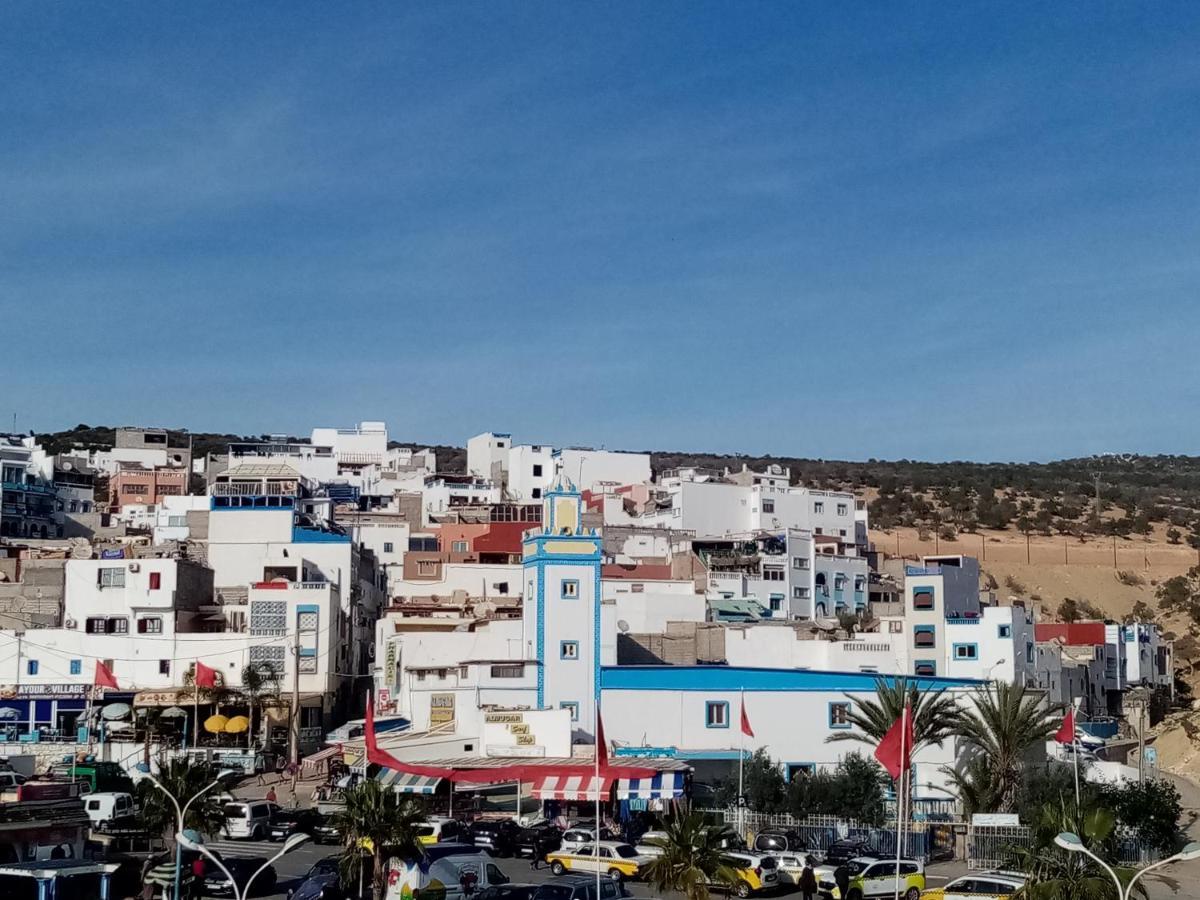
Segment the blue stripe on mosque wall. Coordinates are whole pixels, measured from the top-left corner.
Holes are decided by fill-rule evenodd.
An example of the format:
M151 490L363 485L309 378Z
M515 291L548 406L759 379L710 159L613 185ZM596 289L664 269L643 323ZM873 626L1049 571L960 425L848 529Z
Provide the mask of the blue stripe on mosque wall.
M792 669L772 669L720 666L619 666L601 668L600 685L604 690L654 690L724 692L741 690L767 692L874 692L879 678L892 685L896 676L869 673L816 671ZM986 683L976 679L928 678L910 678L909 682L922 691L961 687L975 687Z

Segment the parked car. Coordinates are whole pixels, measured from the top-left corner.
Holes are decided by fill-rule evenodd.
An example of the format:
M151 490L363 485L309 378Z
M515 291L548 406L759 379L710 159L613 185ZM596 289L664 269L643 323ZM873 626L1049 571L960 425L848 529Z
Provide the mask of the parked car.
M773 856L749 852L726 852L723 856L723 862L737 874L737 880L733 886L733 893L742 898L775 889L779 883L778 863Z
M539 889L539 885L510 883L510 884L497 885L489 887L474 895L474 900L530 900Z
M288 900L321 900L341 900L341 892L338 887L339 875L339 855L333 855L317 860L301 878L298 887L290 888L287 893Z
M313 809L307 808L298 809L280 809L274 813L268 823L267 832L268 838L275 841L284 840L293 834L301 833L308 834L314 841L318 838L315 832L318 825L323 822L323 817Z
M27 780L26 776L16 772L10 771L0 771L0 789L15 787L19 786Z
M225 819L223 830L226 837L231 839L242 838L261 840L266 837L272 820L282 809L277 804L264 800L260 801L237 801L224 804L223 811Z
M598 892L595 876L575 875L564 875L550 880L540 885L534 894L532 900L617 900L630 896L621 882L609 880L601 881Z
M635 847L639 854L653 858L661 856L663 852L663 847L655 843L657 841L662 841L666 839L667 833L663 831L648 831L642 834Z
M808 854L782 853L780 854L773 854L778 866L779 884L784 885L799 885L801 876L807 859L811 858Z
M819 894L834 900L862 900L873 897L895 896L897 861L865 857L849 860L842 864L848 869L849 879L846 896L842 897L835 880L836 866L823 865L816 870ZM926 885L923 862L910 859L900 859L899 865L900 894L907 900L918 900Z
M519 856L527 856L531 858L536 854L543 856L560 848L562 843L562 831L556 826L548 822L541 822L537 824L519 829L515 838L515 853Z
M484 820L473 823L468 834L469 842L475 846L488 850L493 856L504 857L512 856L516 851L519 827L513 820Z
M802 833L797 830L781 827L770 827L762 830L755 836L752 849L764 853L775 855L787 852L794 854L800 852L808 852L808 843Z
M866 840L849 838L836 841L825 850L822 860L823 865L836 865L860 858L876 858L880 856L876 848Z
M562 843L564 847L573 845L592 844L596 839L596 834L593 824L589 823L578 823L565 831L562 836ZM617 835L610 829L606 827L600 827L600 840L605 841L618 840Z
M446 817L430 817L416 827L418 840L423 844L463 840L466 830L466 826L456 820Z
M93 828L102 830L123 821L132 820L136 812L136 806L131 794L123 792L99 792L87 794L84 799L85 810Z
M230 857L214 852L236 881L237 885L243 896L265 895L273 893L277 882L277 873L273 866L268 866L255 877L249 891L246 890L248 881L267 861L265 857ZM204 885L205 893L210 896L235 895L233 884L222 870L215 865L207 864Z
M568 872L594 873L598 871L613 881L638 878L642 873L643 868L652 861L651 857L639 855L634 847L620 842L603 841L598 844L588 844L563 848L546 856L554 875L562 875Z
M1022 873L999 871L991 871L965 876L949 882L943 887L926 890L920 895L923 900L978 900L985 895L990 900L1010 900L1026 883L1028 876Z

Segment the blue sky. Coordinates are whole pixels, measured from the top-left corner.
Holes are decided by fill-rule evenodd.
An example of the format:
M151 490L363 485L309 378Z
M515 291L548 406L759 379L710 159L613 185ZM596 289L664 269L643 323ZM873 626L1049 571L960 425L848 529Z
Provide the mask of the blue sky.
M1200 437L1195 339L1200 332L1200 5L1188 4L387 3L27 3L0 10L0 422L41 430L86 423L142 423L262 433L385 418L397 438L458 443L482 429L510 430L520 440L630 448L760 452L833 458L1042 459L1107 451L1196 452Z

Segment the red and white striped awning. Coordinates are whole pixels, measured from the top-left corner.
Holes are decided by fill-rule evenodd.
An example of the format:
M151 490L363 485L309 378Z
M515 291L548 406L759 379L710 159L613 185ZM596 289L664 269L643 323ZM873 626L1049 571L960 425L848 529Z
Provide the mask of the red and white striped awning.
M536 799L545 800L584 801L609 800L614 778L590 776L546 776L534 782L533 794Z

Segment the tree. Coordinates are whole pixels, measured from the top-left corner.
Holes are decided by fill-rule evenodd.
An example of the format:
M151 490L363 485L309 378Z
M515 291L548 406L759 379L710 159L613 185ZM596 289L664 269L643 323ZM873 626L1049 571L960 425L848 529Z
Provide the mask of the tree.
M1118 900L1118 891L1107 871L1084 853L1066 851L1054 844L1054 838L1063 831L1077 835L1088 849L1101 859L1114 857L1116 819L1111 811L1102 807L1076 808L1072 805L1047 803L1040 809L1032 824L1032 840L1028 846L1012 848L1016 865L1030 877L1015 896L1020 900ZM1135 871L1114 866L1114 870L1123 885L1127 885ZM1144 900L1147 896L1144 885L1139 883L1134 892Z
M987 759L980 755L972 757L959 769L944 765L941 771L946 775L961 805L964 817L969 818L976 813L985 813L995 811L1000 804L996 779L994 779Z
M345 808L334 815L333 822L343 840L342 869L343 883L352 884L357 881L358 869L362 864L361 848L369 845L372 862L372 900L382 900L386 882L385 862L387 857L395 855L410 859L418 858L424 853L417 836L417 825L425 819L421 806L373 780L365 780L345 793Z
M1160 608L1166 613L1178 613L1188 616L1194 624L1200 624L1200 566L1190 568L1186 575L1175 576L1166 580L1159 585L1156 592Z
M270 701L278 700L281 683L281 674L271 662L244 666L241 676L242 685L240 692L246 698L250 722L248 732L251 741L254 733L254 724L256 711L261 724L263 707Z
M997 682L974 694L974 708L963 710L958 717L957 731L971 750L985 760L994 783L993 794L1001 812L1012 812L1015 808L1023 761L1035 746L1042 745L1056 732L1057 723L1041 704L1041 694L1024 686L1003 682Z
M1112 811L1121 825L1135 833L1139 841L1155 848L1164 856L1174 852L1179 844L1180 834L1178 822L1182 814L1180 793L1171 783L1160 779L1148 779L1142 783L1128 782L1099 786L1099 803Z
M787 786L782 767L768 755L765 749L759 748L743 763L743 787L748 808L758 812L775 813L784 811ZM715 787L715 799L723 808L737 805L738 781L735 777L719 781Z
M1169 544L1177 545L1181 543L1182 533L1178 528L1172 526L1166 530L1166 537Z
M1065 623L1071 623L1077 621L1082 617L1077 602L1070 597L1066 597L1060 604L1058 610L1058 618Z
M169 762L160 762L157 780L181 807L216 779L217 770L207 765L197 765L187 760L177 759ZM176 809L166 795L148 779L142 779L135 788L139 807L139 815L146 831L173 841L178 825ZM224 821L221 804L217 798L218 788L213 788L190 804L183 826L205 834L217 833Z
M670 892L681 893L690 900L709 900L709 885L718 884L736 888L738 883L737 873L724 862L724 852L719 831L706 825L704 816L685 807L681 807L665 822L663 838L649 838L648 843L661 849L662 853L646 866L645 878L660 895Z

